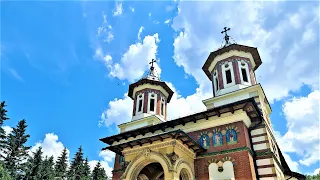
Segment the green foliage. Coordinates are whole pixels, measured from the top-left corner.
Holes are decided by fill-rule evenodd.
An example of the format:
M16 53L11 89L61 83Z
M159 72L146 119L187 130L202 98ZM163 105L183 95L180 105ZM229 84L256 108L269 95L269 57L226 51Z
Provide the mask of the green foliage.
M41 176L40 179L43 180L53 180L55 176L54 175L54 161L53 156L49 156L51 157L49 158L46 156L45 160L44 158L43 164L41 170L41 174L40 172Z
M7 110L5 108L6 104L5 106L5 101L2 101L0 104L0 149L4 148L5 144L5 140L6 136L4 129L3 130L2 126L5 120L6 120L10 119L8 118L6 112L7 114Z
M40 174L42 167L42 157L43 151L42 153L42 148L41 146L35 151L37 152L33 152L33 154L29 159L27 164L28 164L27 168L26 177L28 180L35 180L40 179L41 174Z
M100 161L99 161L94 168L92 172L92 180L104 180L108 179L108 178L104 169L101 165Z
M19 120L17 127L13 129L11 133L7 136L5 141L3 151L4 151L4 155L2 155L3 161L5 167L8 171L11 176L15 179L20 178L25 174L25 170L26 166L25 162L28 157L28 153L26 152L31 148L27 146L25 146L25 144L30 136L26 133L26 131L27 125L25 120L21 120L20 122Z
M82 176L81 180L90 180L90 167L88 162L88 158L86 158L83 164L83 170L82 174L83 172L83 178Z
M13 178L9 175L8 171L4 168L2 164L0 162L0 179L3 180L13 180Z
M83 156L82 147L80 146L73 159L71 162L71 165L69 169L68 174L69 179L80 180L83 174L83 163L84 161Z
M55 165L55 177L65 178L66 177L67 167L67 150L68 149L64 148L60 156L59 156Z
M306 175L306 180L320 180L320 172L316 175Z

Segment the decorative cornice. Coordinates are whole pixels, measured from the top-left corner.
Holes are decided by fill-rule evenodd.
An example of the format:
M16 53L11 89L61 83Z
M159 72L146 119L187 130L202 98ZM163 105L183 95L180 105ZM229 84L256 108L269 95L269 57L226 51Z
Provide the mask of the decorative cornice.
M219 151L215 152L212 152L200 154L196 157L199 158L201 158L211 156L226 154L231 153L243 151L248 151L251 155L252 156L253 156L253 152L249 147L245 146L243 147L237 148L226 150Z

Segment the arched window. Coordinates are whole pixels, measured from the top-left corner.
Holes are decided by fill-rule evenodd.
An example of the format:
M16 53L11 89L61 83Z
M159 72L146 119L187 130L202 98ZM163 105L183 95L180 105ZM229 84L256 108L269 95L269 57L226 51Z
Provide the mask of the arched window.
M217 70L214 70L213 75L213 79L214 91L217 95L217 91L219 90L219 86L218 75Z
M124 161L124 157L120 155L119 156L119 164L122 164Z
M251 85L251 81L249 69L248 63L246 61L240 60L242 61L238 61L239 71L240 76L241 84L247 85Z
M234 129L230 129L226 132L226 136L227 144L233 144L237 143L237 134L235 130Z
M212 139L213 137L213 141L214 147L215 147L223 145L223 141L222 134L219 132L217 132L213 134Z
M148 113L155 114L156 112L156 106L157 98L157 94L156 94L152 92L153 93L149 93L148 109Z
M163 116L165 115L165 98L161 96L161 104L160 111L160 115Z
M227 87L225 88L235 85L235 80L233 68L232 62L226 62L226 63L222 65L222 69L223 79L224 87Z
M208 149L210 147L210 143L209 138L207 134L202 134L200 137L200 141L199 139L200 143L200 144L203 148Z
M144 99L144 95L145 94L141 93L137 95L136 108L136 115L139 114L143 113L143 109Z

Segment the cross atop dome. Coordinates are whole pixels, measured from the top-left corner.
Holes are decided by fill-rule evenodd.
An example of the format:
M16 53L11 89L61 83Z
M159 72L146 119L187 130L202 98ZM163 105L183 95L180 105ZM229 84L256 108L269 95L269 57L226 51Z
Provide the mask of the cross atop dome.
M150 69L146 77L147 79L160 81L160 78L158 74L155 69L154 64L155 62L156 64L156 60L154 59L152 59L151 62L148 63L151 64Z

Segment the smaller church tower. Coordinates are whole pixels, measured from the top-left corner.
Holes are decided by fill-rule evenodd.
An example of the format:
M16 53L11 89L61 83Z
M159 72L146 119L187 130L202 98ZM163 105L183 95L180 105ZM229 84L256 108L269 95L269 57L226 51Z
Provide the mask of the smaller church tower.
M129 85L129 90L128 95L133 101L133 107L132 118L131 122L125 123L118 126L122 131L126 131L138 128L149 125L154 125L166 121L167 117L167 105L170 101L172 97L173 92L168 86L165 82L161 81L155 69L154 64L156 62L153 58L149 64L151 64L150 69L148 73L145 77L134 83Z

